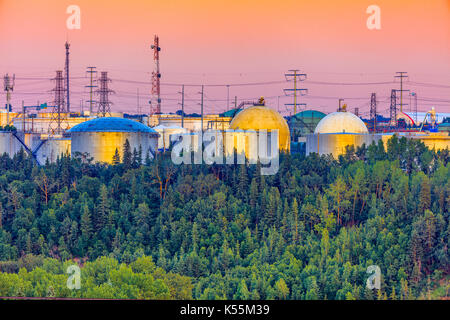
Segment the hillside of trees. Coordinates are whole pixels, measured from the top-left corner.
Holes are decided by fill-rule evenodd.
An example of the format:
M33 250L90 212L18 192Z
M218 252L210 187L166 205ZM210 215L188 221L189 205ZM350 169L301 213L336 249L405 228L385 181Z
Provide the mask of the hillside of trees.
M450 155L448 150L436 152L427 149L420 141L394 137L388 143L386 153L382 142L349 150L337 160L329 156L281 155L279 172L272 176L260 176L260 165L173 165L169 153L159 154L155 160L143 159L141 152L127 148L123 155L116 154L113 165L100 164L62 155L56 163L37 166L26 153L20 152L12 158L5 154L0 157L0 296L166 299L434 299L448 297L450 262L448 251L450 240L449 210L450 206ZM66 269L71 263L81 266L81 290L68 290ZM367 267L371 265L379 265L382 275L380 290L366 288Z

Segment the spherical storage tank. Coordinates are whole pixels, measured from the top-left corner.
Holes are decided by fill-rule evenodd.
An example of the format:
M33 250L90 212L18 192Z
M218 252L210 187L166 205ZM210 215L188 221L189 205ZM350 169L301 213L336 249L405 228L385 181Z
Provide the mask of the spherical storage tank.
M138 150L141 146L143 160L149 153L151 158L157 148L158 138L158 133L151 128L141 123L128 119L113 117L103 117L84 122L75 126L68 131L71 135L71 155L74 156L78 153L88 153L94 160L94 162L102 162L111 163L117 147L122 160L123 154L123 146L128 138L132 153L134 149Z
M350 112L336 112L329 114L320 121L317 125L314 132L315 134L334 133L350 133L367 134L368 130L365 124L359 117L354 114Z
M306 154L314 153L318 153L319 155L330 154L337 159L341 155L345 153L348 146L353 146L356 148L364 144L369 146L372 142L376 142L382 137L370 134L364 122L357 116L349 112L344 111L342 112L335 112L328 115L321 120L317 125L313 134L308 135L306 141Z
M290 133L288 125L285 119L277 112L263 105L256 105L245 109L237 114L232 121L229 127L234 130L253 130L257 131L262 130L266 130L269 132L276 129L278 130L279 142L279 150L290 151Z

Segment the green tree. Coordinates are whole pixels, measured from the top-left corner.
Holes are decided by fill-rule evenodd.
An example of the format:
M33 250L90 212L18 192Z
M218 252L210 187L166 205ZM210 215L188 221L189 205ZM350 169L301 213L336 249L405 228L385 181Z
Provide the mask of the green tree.
M127 170L131 168L132 166L132 156L131 147L128 139L126 139L126 140L123 147L123 155L122 157L124 166Z
M113 165L117 165L120 164L120 155L117 147L115 150L115 153L112 160Z
M274 289L276 298L281 300L285 300L288 298L289 294L289 289L283 278L280 278L275 284Z

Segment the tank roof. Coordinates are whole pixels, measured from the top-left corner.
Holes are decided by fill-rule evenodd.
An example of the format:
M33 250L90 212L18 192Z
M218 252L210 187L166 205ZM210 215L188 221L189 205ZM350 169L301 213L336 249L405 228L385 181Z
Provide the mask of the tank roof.
M156 131L149 127L139 122L128 119L116 117L101 117L81 123L73 127L68 131L69 133L80 132L138 132L157 133Z
M293 117L298 118L302 118L300 117L309 118L322 118L326 116L326 114L322 112L315 110L305 110L298 113Z
M329 114L325 117L320 120L316 127L314 132L315 134L334 133L368 133L368 129L362 120L357 116L350 112L335 112Z

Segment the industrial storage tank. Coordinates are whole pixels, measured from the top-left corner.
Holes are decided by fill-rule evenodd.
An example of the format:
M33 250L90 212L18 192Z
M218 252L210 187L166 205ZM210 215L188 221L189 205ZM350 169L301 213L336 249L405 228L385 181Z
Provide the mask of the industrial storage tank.
M352 113L343 111L345 112L334 112L329 114L320 121L317 125L314 131L315 134L334 133L353 133L364 134L368 133L368 129L364 123L359 117Z
M158 149L165 150L169 148L172 142L171 137L177 134L182 134L187 132L187 130L179 126L175 125L165 125L161 124L153 128L154 130L159 133L158 145Z
M276 111L271 109L264 105L264 100L260 99L260 104L249 107L238 113L233 119L230 125L230 129L237 130L255 130L253 131L265 130L269 133L273 130L277 129L279 138L279 151L290 151L290 133L288 125L285 119Z
M37 162L41 165L45 164L47 160L51 163L56 162L57 158L63 155L71 155L71 139L63 137L53 137L51 138L42 140L42 145L40 145L36 152L36 158Z
M92 157L94 162L100 162L111 163L116 150L118 149L121 159L123 155L123 146L128 138L132 153L134 149L138 150L141 146L143 160L148 153L152 158L157 148L159 134L151 128L143 124L129 119L114 117L102 117L81 123L67 131L71 134L71 153L72 157L81 154L87 153Z
M313 110L305 110L298 113L292 117L290 123L291 131L294 131L294 135L300 137L304 137L308 134L314 133L314 131L318 124L326 115L325 113L319 111Z
M0 155L6 153L11 157L12 157L18 152L19 152L22 147L22 145L16 137L12 131L0 131Z
M308 135L306 141L306 154L317 153L320 155L331 154L337 159L341 155L345 153L347 146L354 146L355 149L364 144L369 145L373 142L377 143L377 141L381 139L381 135L376 135L370 134L364 122L357 116L350 112L342 111L329 114L320 121L315 129L313 134Z

